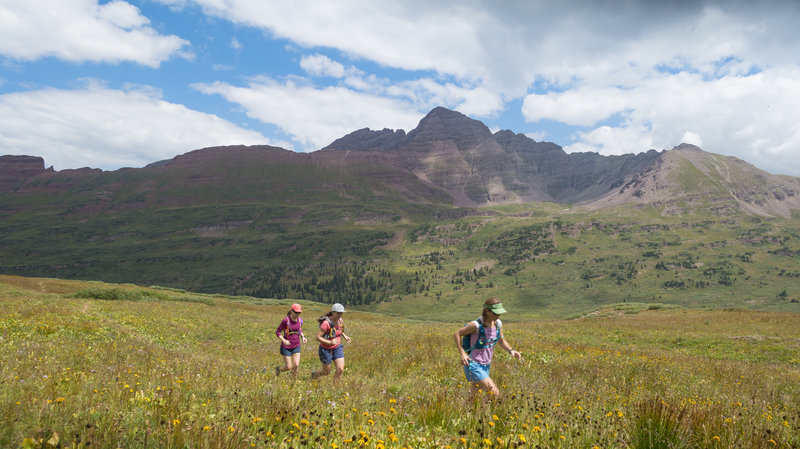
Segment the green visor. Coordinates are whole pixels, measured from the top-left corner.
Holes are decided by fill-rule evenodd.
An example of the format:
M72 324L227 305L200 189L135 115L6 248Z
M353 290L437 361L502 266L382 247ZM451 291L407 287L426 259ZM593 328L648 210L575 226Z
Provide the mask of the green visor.
M489 310L496 314L502 314L507 312L505 308L503 307L502 303L496 303L498 304L486 305L485 304L484 308Z

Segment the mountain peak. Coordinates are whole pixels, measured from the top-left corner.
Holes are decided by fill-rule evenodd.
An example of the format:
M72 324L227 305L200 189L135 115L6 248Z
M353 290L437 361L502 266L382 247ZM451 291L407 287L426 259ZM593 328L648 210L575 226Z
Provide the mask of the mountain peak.
M413 140L417 139L428 140L432 139L439 140L447 139L455 142L459 148L465 148L490 138L492 134L488 127L481 122L471 118L459 112L442 107L437 107L432 110L421 120L416 128L408 134L408 139Z
M470 118L465 115L457 111L452 110L441 106L437 106L428 113L426 117L454 118Z
M674 150L683 151L704 152L701 148L695 145L687 143L682 143L672 149Z

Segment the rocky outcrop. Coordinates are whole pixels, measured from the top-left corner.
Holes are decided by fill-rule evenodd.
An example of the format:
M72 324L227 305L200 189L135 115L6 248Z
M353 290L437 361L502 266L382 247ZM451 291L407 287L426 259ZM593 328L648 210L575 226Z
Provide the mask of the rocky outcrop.
M373 131L368 128L363 128L336 140L322 150L334 149L369 150L387 151L396 149L404 140L406 136L405 131L401 129L396 131L386 128L380 131Z
M54 168L45 169L44 159L40 157L28 156L5 155L0 157L0 193L4 191L11 190L27 180L42 173L48 172L52 172Z

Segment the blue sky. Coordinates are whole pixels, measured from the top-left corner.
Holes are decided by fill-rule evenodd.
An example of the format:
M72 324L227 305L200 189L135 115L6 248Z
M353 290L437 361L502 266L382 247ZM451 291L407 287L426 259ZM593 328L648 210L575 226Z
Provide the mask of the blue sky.
M608 155L667 149L687 141L713 153L736 156L770 172L800 176L800 41L796 24L800 22L800 2L787 1L481 1L437 2L414 0L390 1L148 0L0 0L0 154L40 155L57 170L87 166L107 169L138 167L210 145L270 144L301 152L318 150L337 138L362 127L411 130L435 106L449 107L482 121L493 130L507 129L561 145L568 151L593 151Z

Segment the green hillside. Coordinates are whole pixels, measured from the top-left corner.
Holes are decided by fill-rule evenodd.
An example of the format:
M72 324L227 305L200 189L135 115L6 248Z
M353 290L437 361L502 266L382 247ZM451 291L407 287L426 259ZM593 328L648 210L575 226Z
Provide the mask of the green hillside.
M604 213L564 211L554 205L535 204L483 209L465 217L424 220L407 214L392 216L389 210L346 207L304 208L302 220L291 220L292 209L246 206L178 208L151 212L145 221L137 218L141 211L101 215L76 224L54 218L49 226L25 225L19 216L1 221L5 273L159 285L204 292L343 303L378 312L421 318L428 314L463 319L468 313L468 304L495 294L526 318L572 317L618 303L669 304L693 307L800 311L800 268L795 261L800 254L800 220L759 218L743 214L721 216L706 214L662 217L657 209L619 209ZM354 213L376 216L372 221L353 218ZM45 220L40 213L30 220Z
M655 164L596 202L582 206L547 203L523 203L474 207L453 207L445 191L421 180L397 161L400 156L376 152L322 151L306 156L273 147L233 147L201 150L180 156L166 165L109 172L85 170L42 173L0 195L0 273L162 286L207 293L342 303L367 311L414 318L465 319L471 315L469 305L494 294L525 319L577 317L611 305L637 304L655 308L673 305L697 308L737 308L800 312L800 270L795 261L800 252L800 215L762 216L769 211L791 211L796 201L795 180L773 177L740 161L686 147L665 154L663 164Z
M434 321L416 322L349 310L344 316L352 341L345 349L346 368L341 382L333 387L331 378L309 381L309 373L319 366L313 341L303 346L299 376L275 375L273 367L280 361L275 329L289 307L286 301L208 295L131 285L0 276L0 447L45 448L299 448L491 448L528 447L551 448L796 448L800 443L800 330L797 313L752 311L627 308L623 310L607 309L583 319L523 322L512 309L503 334L524 357L520 363L497 351L491 372L502 393L498 402L469 397L452 336L462 323ZM316 320L328 307L304 302L305 332L313 336ZM473 303L469 310L476 315L481 303Z

